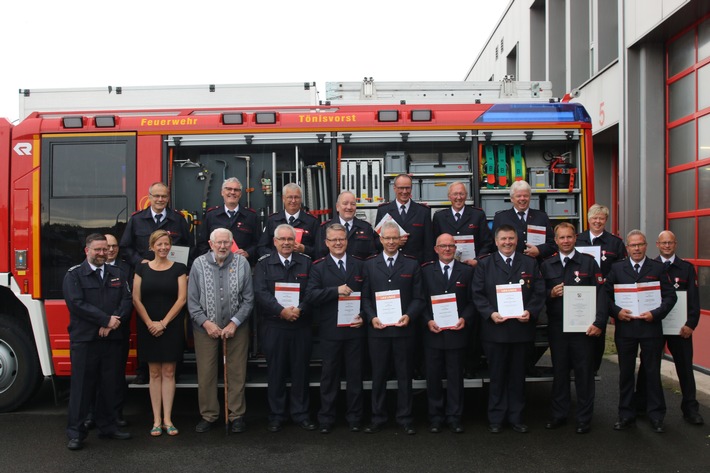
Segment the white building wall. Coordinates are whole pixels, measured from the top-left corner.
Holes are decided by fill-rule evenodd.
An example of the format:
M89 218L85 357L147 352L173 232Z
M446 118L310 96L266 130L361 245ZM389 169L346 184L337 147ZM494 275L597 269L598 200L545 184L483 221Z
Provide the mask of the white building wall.
M640 40L680 8L691 2L693 0L625 0L624 5L625 43L626 47L630 47Z

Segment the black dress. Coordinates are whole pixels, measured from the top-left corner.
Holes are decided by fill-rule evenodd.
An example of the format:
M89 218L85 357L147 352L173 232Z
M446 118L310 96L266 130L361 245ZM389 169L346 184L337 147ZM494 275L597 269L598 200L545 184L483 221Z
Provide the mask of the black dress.
M136 267L136 272L141 278L141 300L151 320L160 322L170 310L178 297L178 280L180 276L188 274L185 264L175 262L170 268L160 271L152 270L147 262ZM139 357L142 361L159 363L164 362L177 362L182 360L184 341L184 309L170 322L162 335L158 337L152 336L139 316L137 323L137 329Z

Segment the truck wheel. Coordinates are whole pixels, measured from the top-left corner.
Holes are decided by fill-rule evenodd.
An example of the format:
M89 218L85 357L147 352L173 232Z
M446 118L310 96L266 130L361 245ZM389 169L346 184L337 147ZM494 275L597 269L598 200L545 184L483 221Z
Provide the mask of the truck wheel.
M36 393L42 380L40 366L33 338L24 330L18 322L6 316L0 315L0 412L12 411L20 406Z

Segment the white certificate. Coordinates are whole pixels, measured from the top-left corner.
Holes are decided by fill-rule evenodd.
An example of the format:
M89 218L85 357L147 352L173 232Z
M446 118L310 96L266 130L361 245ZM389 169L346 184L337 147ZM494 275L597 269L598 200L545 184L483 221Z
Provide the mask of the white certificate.
M662 321L664 335L679 335L681 329L685 324L687 320L687 291L676 291L677 297L677 301L672 309Z
M456 293L448 294L432 295L431 298L433 317L435 322L441 329L445 329L454 327L457 325L459 317L456 301Z
M632 317L636 317L640 314L638 300L638 290L636 284L632 283L633 284L614 284L614 296L615 304L623 309L627 309L631 311Z
M661 304L661 300L660 281L653 281L655 282L637 283L638 288L639 308L639 313L650 311L659 308Z
M167 257L170 261L177 262L187 265L189 254L189 247L174 245L172 245Z
M456 247L456 257L461 261L472 260L476 258L475 245L474 235L461 235L459 236L454 236Z
M596 245L592 246L576 246L575 249L581 253L588 254L594 257L598 265L601 266L601 247Z
M496 290L498 313L503 317L522 317L524 312L522 292L522 286L519 284L505 284L501 285L496 285Z
M535 246L544 244L546 241L546 227L542 226L531 225L527 225L527 237L526 242Z
M408 235L408 234L396 221L392 216L391 214L387 213L380 221L375 227L374 229L378 235L382 232L381 231L382 227L386 222L391 221L397 224L398 227L400 232L400 236Z
M349 326L356 322L355 318L360 314L360 310L361 292L354 292L349 296L338 296L338 306L337 325L338 327Z
M595 321L596 313L596 302L597 288L594 286L569 286L565 285L563 288L563 332L586 332L589 326Z
M284 307L298 307L299 303L300 283L275 282L275 296L278 303Z
M375 293L377 317L383 325L395 325L401 318L402 316L400 290L392 290L390 291L379 291Z

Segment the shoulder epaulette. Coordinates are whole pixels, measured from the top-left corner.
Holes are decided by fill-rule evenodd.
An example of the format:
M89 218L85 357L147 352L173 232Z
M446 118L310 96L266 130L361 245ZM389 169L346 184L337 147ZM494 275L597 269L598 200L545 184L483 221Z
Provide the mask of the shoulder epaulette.
M255 212L257 211L252 208L246 207L239 207L242 208L247 211L249 211L253 213L257 213Z
M378 207L381 207L385 205L387 205L391 202L383 202L379 204Z
M498 213L504 212L510 209L504 209L496 211L495 215L500 214Z
M330 223L331 221L329 220L327 221L325 221L320 224L321 228L322 227Z
M318 264L323 261L325 261L326 257L324 257L326 256L322 257L314 261L313 262L314 266L316 264Z
M73 266L67 270L69 271L67 272L70 272L81 266L79 263L78 265Z
M422 269L423 268L426 267L435 263L435 261L433 260L431 261L425 262L421 264Z
M280 213L281 212L276 211L278 212L274 212L268 216L269 218Z
M428 208L429 207L428 203L424 202L414 202L416 203L423 206Z
M301 255L301 256L305 257L310 260L311 259L312 259L310 255L303 253L294 252L293 254Z
M482 255L475 257L480 261L486 259L492 255L494 253L489 253L487 254Z
M474 205L470 205L469 207L473 209L483 211L483 208L482 207L478 207Z
M348 257L352 257L354 259L359 261L363 261L363 258L357 255L352 255L348 254Z
M222 206L214 206L206 210L207 214L208 213L212 211L221 207Z
M146 209L140 209L138 210L137 210L130 215L133 216L144 211Z
M559 252L556 252L543 259L544 260L545 260L555 257L559 257Z
M271 254L266 254L262 256L256 261L258 262L263 260L269 257L270 255Z
M417 260L417 258L413 256L405 254L400 252L400 256L403 256L407 258Z
M367 258L365 259L368 260L372 259L380 255L382 253L378 253L374 255L371 255Z

